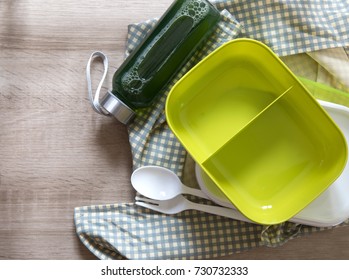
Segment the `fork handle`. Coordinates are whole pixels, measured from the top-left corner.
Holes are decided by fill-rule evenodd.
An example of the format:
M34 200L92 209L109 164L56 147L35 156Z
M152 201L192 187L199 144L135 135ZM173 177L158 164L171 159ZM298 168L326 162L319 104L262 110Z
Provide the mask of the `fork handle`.
M253 223L252 221L247 218L238 211L234 209L224 207L200 204L189 201L189 205L191 209L202 211L208 213L217 215L247 222Z

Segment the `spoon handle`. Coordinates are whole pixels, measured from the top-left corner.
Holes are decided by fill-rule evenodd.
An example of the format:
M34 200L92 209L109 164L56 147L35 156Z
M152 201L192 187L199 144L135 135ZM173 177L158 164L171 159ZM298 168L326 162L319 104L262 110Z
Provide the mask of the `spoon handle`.
M205 193L198 189L194 188L188 187L182 184L182 193L189 194L199 197L207 199L210 199Z
M253 223L253 222L244 216L238 211L234 209L224 207L207 205L200 204L189 201L187 203L188 208L197 210L212 214L242 221L247 222Z

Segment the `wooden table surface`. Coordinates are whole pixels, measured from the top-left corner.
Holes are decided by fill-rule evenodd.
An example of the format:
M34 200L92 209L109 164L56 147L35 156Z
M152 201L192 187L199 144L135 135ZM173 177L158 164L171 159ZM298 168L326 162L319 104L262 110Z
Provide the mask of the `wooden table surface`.
M110 85L111 75L122 61L128 24L160 16L170 4L171 0L154 1L126 0L107 1L77 0L24 0L20 1L0 0L0 259L96 259L76 237L72 211L78 206L133 201L134 194L129 181L132 165L127 130L115 120L98 115L91 108L88 101L85 74L86 61L93 50L100 50L108 54L110 61L109 79L105 85ZM293 240L279 248L261 248L230 256L229 259L349 259L349 226L315 234ZM94 80L101 74L101 64L93 68Z

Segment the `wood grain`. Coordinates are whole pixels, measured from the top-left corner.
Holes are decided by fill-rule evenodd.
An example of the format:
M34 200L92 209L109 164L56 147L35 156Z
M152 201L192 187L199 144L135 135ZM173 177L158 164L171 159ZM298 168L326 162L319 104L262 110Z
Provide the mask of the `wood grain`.
M73 220L73 209L78 206L132 201L134 196L129 180L132 163L126 128L114 120L100 116L93 112L88 102L85 75L86 62L91 52L97 49L107 53L110 59L110 75L106 85L110 84L110 76L122 61L128 24L160 16L170 4L171 0L155 1L125 0L110 1L26 0L20 1L2 0L0 6L0 259L96 259L76 238ZM231 259L349 259L348 228L340 228L293 240L281 248L260 248L228 257ZM97 65L93 70L94 81L101 75L101 70Z

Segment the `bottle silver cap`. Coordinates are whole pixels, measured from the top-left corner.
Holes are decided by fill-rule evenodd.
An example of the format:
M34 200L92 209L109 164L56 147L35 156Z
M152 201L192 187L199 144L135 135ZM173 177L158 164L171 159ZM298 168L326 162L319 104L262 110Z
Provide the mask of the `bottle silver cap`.
M119 121L124 124L126 124L134 117L135 113L131 108L124 103L109 91L107 93L102 99L100 104L106 111L112 115Z

